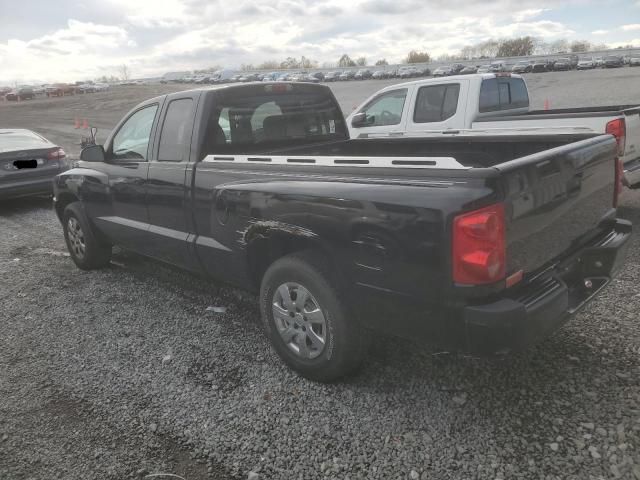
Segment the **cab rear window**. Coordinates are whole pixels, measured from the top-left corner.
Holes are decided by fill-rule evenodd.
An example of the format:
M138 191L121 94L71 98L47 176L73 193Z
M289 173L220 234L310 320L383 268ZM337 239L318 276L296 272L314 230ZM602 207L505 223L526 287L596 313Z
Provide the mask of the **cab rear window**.
M529 107L529 99L527 89L524 80L520 78L508 77L499 77L497 78L483 80L480 88L479 109L480 113Z
M332 94L327 90L312 85L268 84L221 90L216 99L215 106L210 115L209 125L205 139L204 154L219 153L238 153L266 151L282 147L313 142L331 141L348 139L348 135L341 111Z

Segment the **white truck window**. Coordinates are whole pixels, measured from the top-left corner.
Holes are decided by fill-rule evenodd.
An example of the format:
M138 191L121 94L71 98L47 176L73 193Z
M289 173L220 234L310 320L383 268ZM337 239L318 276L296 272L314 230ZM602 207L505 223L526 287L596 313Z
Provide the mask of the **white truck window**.
M373 126L378 126L395 125L400 123L407 94L407 89L400 89L386 92L371 100L359 113L366 113L366 124L368 127Z
M459 96L460 84L448 84L428 86L421 87L418 91L414 115L414 123L442 122L456 114Z
M480 88L479 105L479 112L481 113L512 109L527 107L529 106L529 100L525 82L520 78L504 77L483 80Z

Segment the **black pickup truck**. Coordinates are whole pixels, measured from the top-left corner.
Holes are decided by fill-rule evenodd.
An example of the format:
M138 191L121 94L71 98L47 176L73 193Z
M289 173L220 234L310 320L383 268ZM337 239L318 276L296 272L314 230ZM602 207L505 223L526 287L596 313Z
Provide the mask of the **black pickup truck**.
M306 377L321 381L335 380L357 367L365 351L367 331L373 329L478 353L506 352L525 347L549 334L609 282L621 263L632 225L615 217L622 172L613 135L554 135L509 137L349 139L344 117L329 88L312 84L257 83L179 92L154 98L135 107L115 128L105 145L85 148L74 168L55 177L55 206L72 259L83 270L108 266L114 244L258 294L265 330L276 351L289 366Z

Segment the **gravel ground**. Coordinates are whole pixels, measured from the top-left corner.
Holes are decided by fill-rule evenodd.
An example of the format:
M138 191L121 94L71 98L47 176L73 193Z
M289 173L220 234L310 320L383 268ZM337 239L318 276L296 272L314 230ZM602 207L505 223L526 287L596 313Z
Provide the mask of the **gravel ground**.
M155 474L174 474L186 479L495 479L640 479L640 331L638 327L640 239L633 237L627 265L609 288L541 346L499 362L443 354L432 347L395 339L375 338L361 375L336 385L318 385L295 376L283 366L261 334L255 298L122 251L116 254L110 268L95 272L79 272L67 256L61 229L47 199L2 202L0 211L0 479L83 479L174 478ZM68 98L0 106L0 124L41 125L65 140L78 132L56 127L64 117L74 118L73 102L87 102L106 126L157 86L102 97ZM626 75L640 74L640 68L613 71L567 72L577 79L609 75L619 103L639 101L637 77L625 90ZM333 86L342 103L361 100L385 82L350 82ZM544 74L531 81L534 101L544 98L544 89L554 84L556 98L563 98L569 86L556 84L560 74ZM620 213L640 226L640 192L626 192ZM592 103L615 103L604 89L592 91ZM205 313L209 305L227 306L225 314Z
M313 384L290 373L271 351L260 330L255 299L127 253L118 252L110 269L94 272L78 271L66 254L62 234L47 199L7 202L0 209L0 310L4 319L0 345L0 479L125 479L169 472L189 480L243 478L284 479L455 479L518 478L561 479L640 478L640 332L638 328L638 237L634 237L628 264L613 284L554 336L532 351L497 362L443 354L432 348L402 340L375 339L361 375L337 385ZM639 194L627 191L622 214L640 224ZM208 305L226 305L226 314L206 314Z

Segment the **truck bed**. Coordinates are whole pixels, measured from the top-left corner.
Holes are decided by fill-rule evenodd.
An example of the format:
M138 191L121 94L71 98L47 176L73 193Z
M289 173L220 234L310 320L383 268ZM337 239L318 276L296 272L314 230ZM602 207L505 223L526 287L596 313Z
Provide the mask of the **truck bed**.
M330 196L340 202L353 201L359 205L371 196L370 190L360 190L355 184L373 183L380 194L384 184L394 185L403 184L402 192L388 191L387 203L396 204L396 208L419 208L417 212L434 206L446 219L449 212L464 210L465 205L486 202L486 197L505 200L509 217L507 233L509 272L522 270L532 275L554 260L581 238L597 235L600 221L611 211L614 196L615 142L611 136L578 135L570 137L524 137L410 138L351 140L284 149L254 152L250 155L208 155L196 168L196 183L203 186L216 185L226 196L239 189L249 199L253 190L261 196L274 194L281 199L290 194L297 199L300 194L312 199ZM374 213L355 209L351 221L355 223L381 222L384 211ZM260 179L258 183L237 184L248 172ZM313 231L315 226L300 215L295 224ZM424 186L438 186L437 192ZM224 184L216 184L224 178Z
M531 117L542 118L573 118L607 116L623 114L630 115L640 113L640 105L637 104L633 105L616 105L588 107L578 107L558 109L538 110L532 110L528 112L514 115L503 115L487 116L479 118L474 121L478 123L506 120L523 120Z

